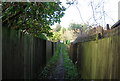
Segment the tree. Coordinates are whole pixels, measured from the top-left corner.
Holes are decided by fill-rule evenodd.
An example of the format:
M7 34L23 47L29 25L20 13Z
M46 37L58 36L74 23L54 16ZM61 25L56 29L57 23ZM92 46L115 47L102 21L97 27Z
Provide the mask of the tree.
M62 28L60 24L57 24L55 29L54 30L58 32L58 31L62 30L60 29Z
M80 24L72 23L69 25L69 29L72 30L81 29L82 27L82 25Z
M62 27L64 28L61 28L61 32L63 35L66 31L66 28Z
M41 35L44 36L52 36L52 32L50 32L51 28L50 29L50 25L54 25L54 23L60 23L60 18L62 18L64 14L65 9L66 8L62 6L60 2L23 2L25 3L21 2L4 2L2 5L3 10L2 11L2 16L3 14L2 19L3 27L6 27L4 26L14 29L21 30L33 35L34 36L40 37Z
M83 29L83 26L81 24L71 23L70 24L68 29L71 30L73 30L75 34L79 34L80 31L82 34Z
M53 36L48 38L50 41L56 42L60 40L61 38L61 33L59 32L53 32Z
M88 30L89 30L89 25L87 24L80 24L72 23L70 24L68 29L70 29L68 30L72 32L70 32L71 36L69 34L67 33L69 36L69 37L73 37L72 38L71 40L75 40L78 36L81 37L85 36L86 35Z

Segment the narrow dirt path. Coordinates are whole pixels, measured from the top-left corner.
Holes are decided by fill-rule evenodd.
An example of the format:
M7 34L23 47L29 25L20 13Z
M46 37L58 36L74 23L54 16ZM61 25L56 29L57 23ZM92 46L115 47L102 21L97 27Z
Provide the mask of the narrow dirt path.
M52 72L49 77L49 79L55 79L59 81L64 81L64 63L62 51L62 47L61 46L60 53L60 57L58 63L56 67Z

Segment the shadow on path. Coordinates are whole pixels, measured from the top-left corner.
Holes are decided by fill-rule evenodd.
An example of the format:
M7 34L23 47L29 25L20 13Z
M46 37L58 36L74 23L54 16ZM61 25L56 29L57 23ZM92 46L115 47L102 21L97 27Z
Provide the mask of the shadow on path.
M82 78L79 77L79 74L76 67L75 66L69 58L66 46L62 44L58 46L60 47L57 49L57 53L55 55L57 56L53 56L53 57L48 64L44 69L42 73L40 74L39 79L42 80L58 81L80 81L78 80Z
M60 53L60 59L59 57L58 63L56 67L52 72L49 77L49 79L55 79L59 81L64 81L64 64L62 51L62 47L61 46Z

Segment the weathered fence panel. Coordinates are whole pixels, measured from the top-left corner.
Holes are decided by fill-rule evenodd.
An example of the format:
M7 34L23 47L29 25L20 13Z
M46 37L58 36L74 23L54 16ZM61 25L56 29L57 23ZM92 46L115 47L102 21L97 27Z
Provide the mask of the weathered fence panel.
M120 58L120 26L117 28L113 29L108 32L104 34L105 38L93 40L93 41L82 42L78 42L74 44L71 44L70 52L71 51L72 51L70 55L71 58L74 63L77 60L77 65L81 74L83 79L120 79L120 64L119 66ZM76 53L77 51L77 55ZM77 56L77 59L76 58Z
M18 35L18 32L16 31L4 30L4 27L3 29L2 44L2 56L3 60L2 63L2 67L3 75L2 73L3 79L7 78L9 79L13 77L15 78L13 79L17 79L19 76L19 78L23 78L24 76L24 74L22 73L24 70L25 69L21 67L24 66L24 59L21 52L23 48L22 47L21 45L23 44L21 43L22 44L19 43L23 41L20 41L17 35ZM15 76L17 77L14 77Z
M2 65L2 72L3 70L2 76L3 80L6 79L36 79L39 73L42 71L46 64L49 59L53 56L55 49L56 43L45 40L38 38L33 37L29 35L27 35L18 31L9 29L3 27L2 40L2 60L3 58Z
M48 62L52 56L52 43L50 41L46 41L46 56L47 60L46 61Z
M70 51L69 53L70 59L73 61L74 65L77 60L77 51L76 47L77 49L77 44L71 44L70 48L69 52Z

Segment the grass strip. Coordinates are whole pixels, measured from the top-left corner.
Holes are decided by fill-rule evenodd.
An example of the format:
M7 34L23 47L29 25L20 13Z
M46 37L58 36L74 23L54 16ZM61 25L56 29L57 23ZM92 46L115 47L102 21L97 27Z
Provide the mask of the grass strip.
M79 81L80 79L79 74L77 70L77 68L72 62L72 60L70 60L68 54L67 48L64 44L62 45L63 51L64 64L65 74L65 79L69 79L69 81L74 81L72 80L77 81L75 80Z
M55 53L48 63L47 64L44 69L40 74L38 79L49 79L47 78L51 75L50 74L56 66L60 56L60 43L56 49Z

